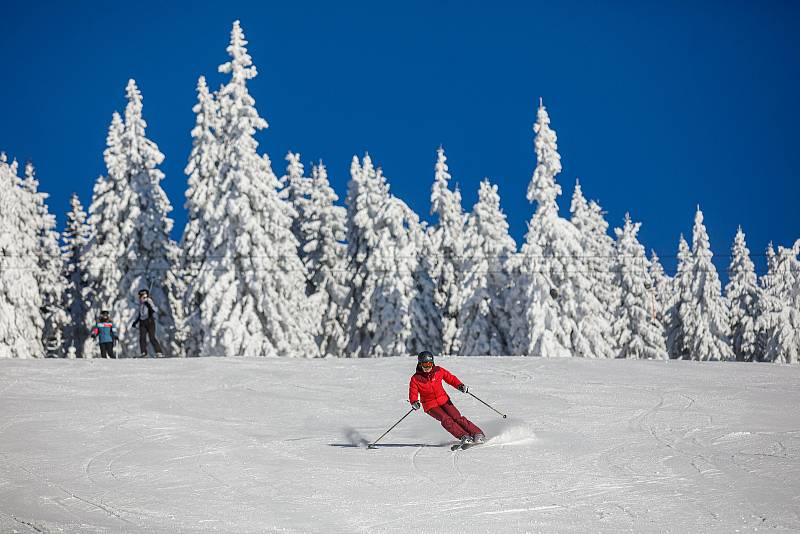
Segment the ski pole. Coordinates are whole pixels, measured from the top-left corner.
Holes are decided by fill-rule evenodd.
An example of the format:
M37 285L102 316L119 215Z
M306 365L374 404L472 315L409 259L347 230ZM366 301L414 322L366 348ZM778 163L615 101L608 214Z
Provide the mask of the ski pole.
M507 418L507 415L500 412L487 403L470 392L467 393L480 402L494 411L503 417L504 419Z
M394 428L404 419L414 411L414 408L411 408L406 414L391 427L382 435L372 443L368 445L367 449L376 449L376 443L386 435Z

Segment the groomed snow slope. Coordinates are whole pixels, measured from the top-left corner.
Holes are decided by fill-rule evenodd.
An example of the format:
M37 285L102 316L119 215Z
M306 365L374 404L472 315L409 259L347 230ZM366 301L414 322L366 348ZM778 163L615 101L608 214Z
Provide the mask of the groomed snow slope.
M605 532L674 532L799 531L800 523L800 368L759 364L566 360L527 358L442 358L438 361L470 385L474 393L510 415L506 421L470 397L453 390L454 403L492 437L487 445L452 454L448 435L433 419L419 412L411 414L373 450L363 448L407 412L407 383L415 361L406 357L370 360L216 359L0 361L0 532L334 532Z

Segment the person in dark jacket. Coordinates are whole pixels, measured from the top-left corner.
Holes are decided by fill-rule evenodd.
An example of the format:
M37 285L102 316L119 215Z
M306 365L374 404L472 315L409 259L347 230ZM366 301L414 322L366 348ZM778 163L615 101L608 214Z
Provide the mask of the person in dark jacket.
M91 337L99 341L100 352L102 358L116 358L113 352L113 348L116 344L118 340L117 330L110 318L110 313L106 310L102 310L97 321L91 331Z
M409 401L415 410L422 407L427 414L441 422L442 426L463 444L482 443L486 440L483 431L459 412L443 388L442 381L464 393L468 393L468 387L455 376L444 368L435 365L433 354L427 351L418 354L418 362L415 374L411 378L409 386Z
M147 289L142 289L138 292L139 302L139 307L137 317L132 326L136 328L137 324L139 328L139 344L142 358L148 357L147 344L148 337L156 353L156 357L163 357L161 346L155 335L156 326L155 317L157 310L151 298Z

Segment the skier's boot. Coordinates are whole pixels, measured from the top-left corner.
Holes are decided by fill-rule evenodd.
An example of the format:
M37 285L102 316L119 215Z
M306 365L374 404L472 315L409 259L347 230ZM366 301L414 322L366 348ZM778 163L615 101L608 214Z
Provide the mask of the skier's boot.
M460 437L461 446L467 445L471 445L473 444L473 440L472 436L468 435L467 435Z
M143 352L140 357L143 358L147 358L148 356L149 355L145 352Z
M476 434L472 437L475 444L481 444L485 442L485 438L484 434L480 433L479 433L477 434Z
M162 358L165 356L161 353L156 353L156 358Z

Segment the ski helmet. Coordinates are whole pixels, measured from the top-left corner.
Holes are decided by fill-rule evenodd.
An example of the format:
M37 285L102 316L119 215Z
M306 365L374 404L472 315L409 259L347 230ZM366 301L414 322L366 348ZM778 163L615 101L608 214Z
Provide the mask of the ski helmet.
M100 317L103 318L108 318L110 314L111 313L107 310L101 310L100 313Z
M140 297L149 295L149 291L146 289L140 289L138 292L138 296Z
M433 354L429 351L423 351L418 354L418 363L424 363L428 362L432 363L434 362L434 358Z

